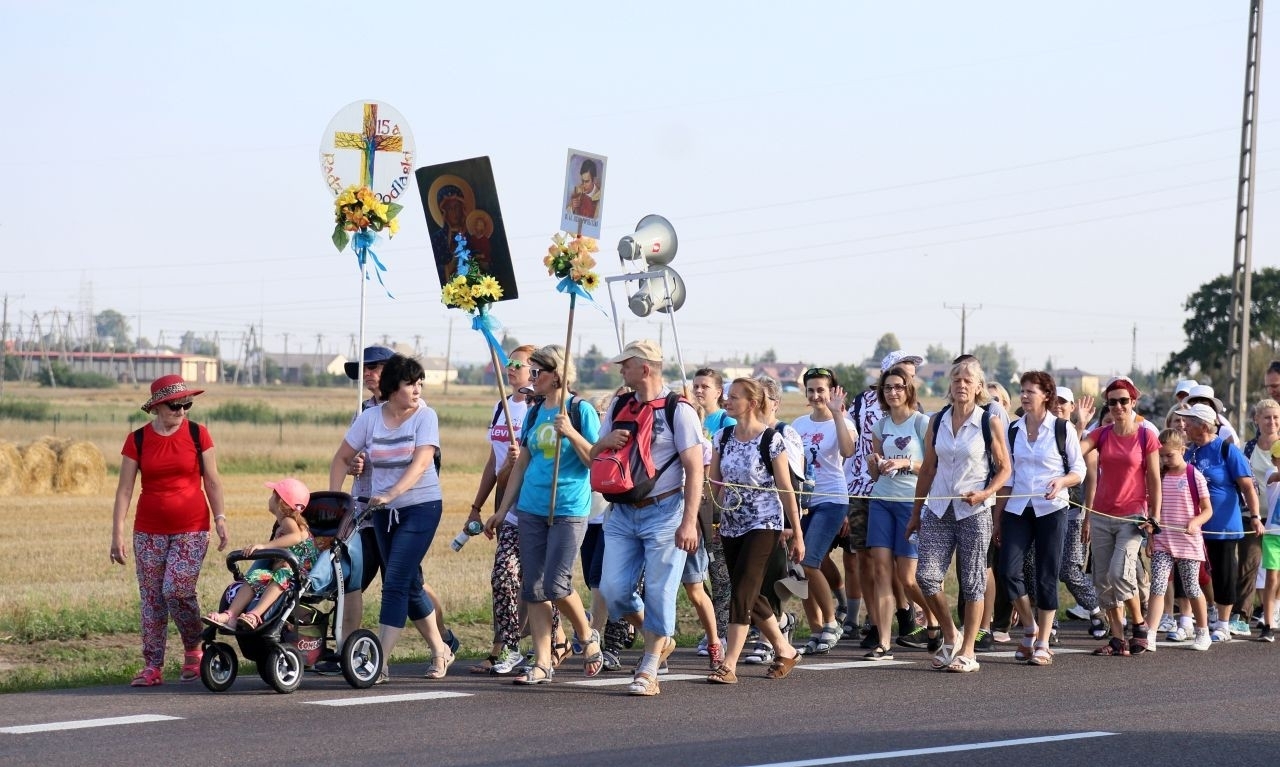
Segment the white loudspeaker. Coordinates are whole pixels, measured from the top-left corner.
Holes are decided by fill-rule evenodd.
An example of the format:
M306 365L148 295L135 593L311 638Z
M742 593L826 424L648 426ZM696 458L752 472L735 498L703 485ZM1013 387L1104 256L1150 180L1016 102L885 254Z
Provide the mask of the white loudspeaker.
M618 254L623 261L643 259L648 265L664 265L670 263L677 251L677 237L674 229L668 220L659 215L651 214L641 219L638 223L634 234L625 236L618 242Z
M665 313L677 311L684 305L686 298L686 289L683 280L675 270L668 266L662 266L650 271L662 272L666 277L655 277L639 280L641 288L627 300L629 307L638 317L646 317L654 311Z

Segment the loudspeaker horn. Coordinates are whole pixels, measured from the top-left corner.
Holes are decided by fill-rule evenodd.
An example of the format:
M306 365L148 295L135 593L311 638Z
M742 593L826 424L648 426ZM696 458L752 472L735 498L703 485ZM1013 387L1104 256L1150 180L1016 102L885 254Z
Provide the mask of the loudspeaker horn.
M659 272L666 276L657 276L640 280L640 289L628 299L628 305L632 312L640 317L649 316L654 310L664 314L677 311L684 305L687 295L684 281L674 269L668 266L662 266L650 271Z
M625 236L618 242L618 254L623 261L643 259L648 265L664 265L670 263L676 253L678 243L676 233L669 221L660 215L651 214L642 218L638 223L634 234Z

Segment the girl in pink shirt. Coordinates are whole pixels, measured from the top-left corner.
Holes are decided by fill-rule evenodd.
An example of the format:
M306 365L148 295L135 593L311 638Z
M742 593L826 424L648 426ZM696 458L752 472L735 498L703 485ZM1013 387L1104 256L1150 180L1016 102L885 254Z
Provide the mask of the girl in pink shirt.
M1195 620L1195 637L1192 649L1203 651L1208 649L1211 643L1208 629L1206 600L1199 586L1199 568L1205 557L1201 526L1211 518L1212 512L1207 482L1198 469L1185 463L1183 458L1186 442L1182 433L1174 429L1165 429L1160 435L1160 458L1162 481L1160 516L1161 531L1152 537L1151 572L1151 587L1147 618L1149 626L1160 619L1171 574L1175 569L1190 602ZM1144 650L1155 651L1156 643L1153 634Z

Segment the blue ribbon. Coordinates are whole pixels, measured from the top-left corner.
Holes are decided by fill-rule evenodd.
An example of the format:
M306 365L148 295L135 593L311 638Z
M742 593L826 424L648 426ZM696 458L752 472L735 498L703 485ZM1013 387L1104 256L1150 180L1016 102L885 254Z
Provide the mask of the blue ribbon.
M500 364L504 369L508 362L508 357L493 332L501 327L496 318L487 313L487 306L482 305L477 315L472 318L472 328L482 333L490 347L495 351ZM500 375L504 372L500 369L495 371L495 376Z
M467 240L461 233L454 236L457 243L455 250L455 254L457 259L457 265L456 274L466 276L469 272L469 262L471 253L467 247Z
M395 299L384 283L382 273L388 270L371 248L376 238L376 234L368 230L356 231L352 240L352 247L356 254L362 272L367 280L369 276L366 266L370 256L375 266L374 272L380 285L384 290L389 298Z
M582 286L573 280L570 276L566 276L556 285L556 291L577 296L584 298L592 306L601 312L607 319L609 316L608 312L603 307L596 303L589 292Z

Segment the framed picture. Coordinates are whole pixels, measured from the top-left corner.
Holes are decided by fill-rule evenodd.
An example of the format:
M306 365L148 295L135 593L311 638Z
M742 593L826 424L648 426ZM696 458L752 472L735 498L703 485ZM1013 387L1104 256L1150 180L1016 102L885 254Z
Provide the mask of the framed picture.
M457 271L456 250L459 236L464 237L473 263L499 281L503 290L502 301L518 298L516 283L490 159L486 156L418 168L415 173L429 233L438 276L442 287Z
M562 217L560 228L569 234L579 234L597 239L601 237L601 221L603 213L606 157L569 148L566 169L565 185L562 200Z

